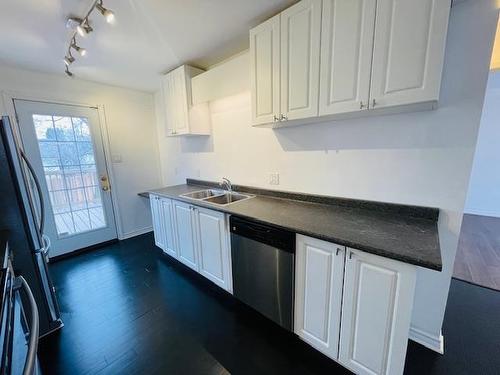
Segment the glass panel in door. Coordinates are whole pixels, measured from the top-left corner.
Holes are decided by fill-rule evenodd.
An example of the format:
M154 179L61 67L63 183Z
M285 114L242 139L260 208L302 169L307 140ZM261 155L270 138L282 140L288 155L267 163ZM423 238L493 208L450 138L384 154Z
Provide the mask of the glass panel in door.
M58 236L71 235L105 227L106 223L103 211L103 203L98 179L93 146L87 118L81 117L70 117L33 114L33 121L42 160L43 167Z

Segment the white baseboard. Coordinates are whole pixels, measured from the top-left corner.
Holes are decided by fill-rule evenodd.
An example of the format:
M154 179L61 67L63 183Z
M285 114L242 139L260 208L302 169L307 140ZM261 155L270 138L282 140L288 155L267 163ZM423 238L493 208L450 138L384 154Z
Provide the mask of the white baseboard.
M500 212L495 210L491 210L480 208L467 207L464 209L464 213L467 214L478 215L482 216L495 217L500 218Z
M130 238L147 233L152 232L153 230L152 226L147 227L143 228L134 231L122 234L119 238L119 240L124 240Z
M440 332L439 336L432 335L419 329L414 327L410 327L409 337L411 340L416 342L440 354L444 354L444 337Z

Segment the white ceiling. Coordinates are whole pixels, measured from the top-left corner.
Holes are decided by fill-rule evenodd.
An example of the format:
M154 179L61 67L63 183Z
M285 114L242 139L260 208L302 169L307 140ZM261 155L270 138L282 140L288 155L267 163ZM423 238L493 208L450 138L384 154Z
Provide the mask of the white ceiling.
M110 26L97 11L92 12L91 23L95 31L85 38L79 38L79 44L88 50L88 56L76 60L71 69L79 78L148 91L154 91L159 85L159 75L185 62L205 68L249 47L247 30L292 4L297 0L104 0L104 5L115 12L117 22ZM64 65L62 61L71 33L64 27L67 15L84 16L93 0L0 0L0 63L46 72L64 74Z

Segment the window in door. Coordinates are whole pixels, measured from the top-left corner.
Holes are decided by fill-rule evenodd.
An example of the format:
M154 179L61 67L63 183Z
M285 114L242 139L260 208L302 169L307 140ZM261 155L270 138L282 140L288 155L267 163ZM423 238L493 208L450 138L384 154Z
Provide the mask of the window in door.
M106 227L106 223L92 140L88 119L84 117L68 117L33 114L33 121L42 161L43 168L57 229L58 236L63 237Z

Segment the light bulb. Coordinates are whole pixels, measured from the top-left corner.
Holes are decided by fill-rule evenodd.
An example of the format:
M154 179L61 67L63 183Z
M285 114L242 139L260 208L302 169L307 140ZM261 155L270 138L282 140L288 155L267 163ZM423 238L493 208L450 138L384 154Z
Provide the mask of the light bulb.
M83 26L82 25L78 25L76 28L77 31L80 36L85 37L87 33Z
M115 17L114 13L110 10L106 8L102 5L102 1L100 1L100 2L96 4L96 7L101 14L105 17L106 22L111 23L113 23L115 19Z
M75 60L75 58L70 54L69 56L65 56L64 60L63 60L66 65L68 66L72 64Z
M71 45L71 49L72 48L79 53L80 56L85 56L87 52L85 48L80 47L76 44L76 40L73 40L73 41Z

